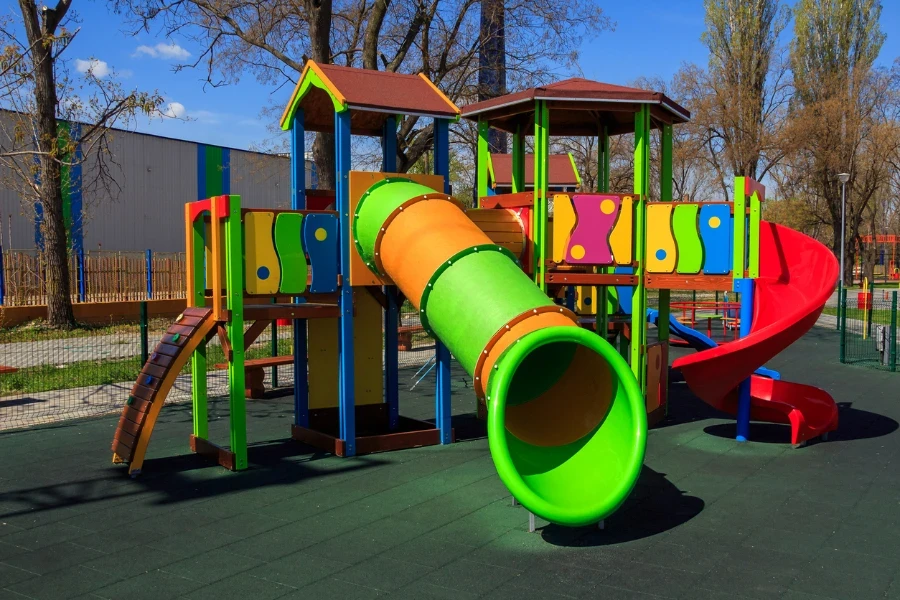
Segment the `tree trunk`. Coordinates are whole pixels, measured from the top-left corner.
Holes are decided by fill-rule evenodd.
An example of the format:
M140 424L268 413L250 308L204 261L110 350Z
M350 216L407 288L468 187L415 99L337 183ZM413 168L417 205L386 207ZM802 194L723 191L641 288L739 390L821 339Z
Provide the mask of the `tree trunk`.
M504 0L481 0L480 29L479 74L478 100L483 101L504 95L506 91L507 79L506 74L505 15ZM489 133L488 140L490 153L507 153L507 133L492 129Z
M38 192L44 216L42 229L48 266L47 271L47 295L48 325L58 328L71 328L75 326L70 290L70 279L67 248L67 236L63 214L63 202L61 186L61 166L59 161L58 134L56 115L57 99L52 44L43 42L55 31L55 23L48 24L47 19L56 15L46 15L44 26L50 28L50 34L36 30L37 19L33 3L21 2L32 47L35 105L35 121L38 138L35 142L40 153L40 166ZM34 37L38 37L39 41L35 43Z
M332 19L332 0L307 0L306 5L309 17L309 31L311 59L322 64L331 64L330 31ZM313 158L316 164L319 189L332 190L336 189L335 166L335 136L330 133L317 133L313 148Z

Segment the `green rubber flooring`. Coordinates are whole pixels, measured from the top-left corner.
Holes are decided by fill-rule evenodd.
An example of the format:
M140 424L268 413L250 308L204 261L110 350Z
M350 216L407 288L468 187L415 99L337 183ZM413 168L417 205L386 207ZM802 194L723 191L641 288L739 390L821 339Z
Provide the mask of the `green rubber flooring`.
M219 599L492 598L526 600L532 598L845 599L900 598L900 375L838 365L836 334L817 328L770 364L786 379L823 386L841 403L841 428L830 441L792 450L786 426L754 425L751 444L735 444L733 422L702 405L680 385L673 386L671 418L650 433L645 468L633 495L604 529L564 529L539 522L537 533L527 533L528 513L514 506L494 471L481 424L470 416L475 404L463 374L453 373L455 425L463 442L344 460L322 455L287 440L291 419L288 397L249 403L250 470L233 474L187 453L190 407L167 407L155 432L143 475L133 480L111 463L109 447L117 417L78 421L0 435L0 598ZM401 412L414 418L433 415L433 388L426 382L408 393L410 372L402 374ZM224 403L212 403L212 439L227 442L227 415Z

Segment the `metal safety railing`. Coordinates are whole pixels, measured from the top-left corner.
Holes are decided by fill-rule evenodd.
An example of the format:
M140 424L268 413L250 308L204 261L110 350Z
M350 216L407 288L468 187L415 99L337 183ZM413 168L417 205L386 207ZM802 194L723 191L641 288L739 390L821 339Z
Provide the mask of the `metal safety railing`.
M896 372L898 367L898 314L898 290L877 289L867 292L853 292L843 289L839 300L838 315L838 327L840 331L840 363L851 364L877 369Z

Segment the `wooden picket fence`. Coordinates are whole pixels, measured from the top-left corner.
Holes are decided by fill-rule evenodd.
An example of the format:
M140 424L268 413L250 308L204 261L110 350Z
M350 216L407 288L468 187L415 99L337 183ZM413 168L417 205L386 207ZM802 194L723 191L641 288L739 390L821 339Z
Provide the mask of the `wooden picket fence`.
M110 302L155 299L180 299L185 297L185 253L159 253L87 251L80 262L76 255L69 256L69 266L71 277L71 293L73 302ZM2 255L3 267L0 276L0 286L4 292L1 304L5 306L18 306L41 305L46 303L46 280L47 262L44 254L36 251L5 250Z

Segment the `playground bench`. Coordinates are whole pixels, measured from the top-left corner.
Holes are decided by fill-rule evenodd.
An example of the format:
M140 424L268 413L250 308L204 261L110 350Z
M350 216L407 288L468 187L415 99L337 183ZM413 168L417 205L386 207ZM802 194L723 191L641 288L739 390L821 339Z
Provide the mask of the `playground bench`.
M263 368L275 366L288 365L293 365L293 355L286 355L263 358L246 360L244 364L245 372L245 393L247 398L256 399L262 398L265 392ZM228 363L220 363L215 365L215 369L228 369Z
M412 334L420 332L424 332L424 327L421 325L411 325L407 326L402 326L398 328L398 349L402 351L408 351L412 350Z
M10 374L14 373L18 371L18 368L5 366L0 365L0 374Z

